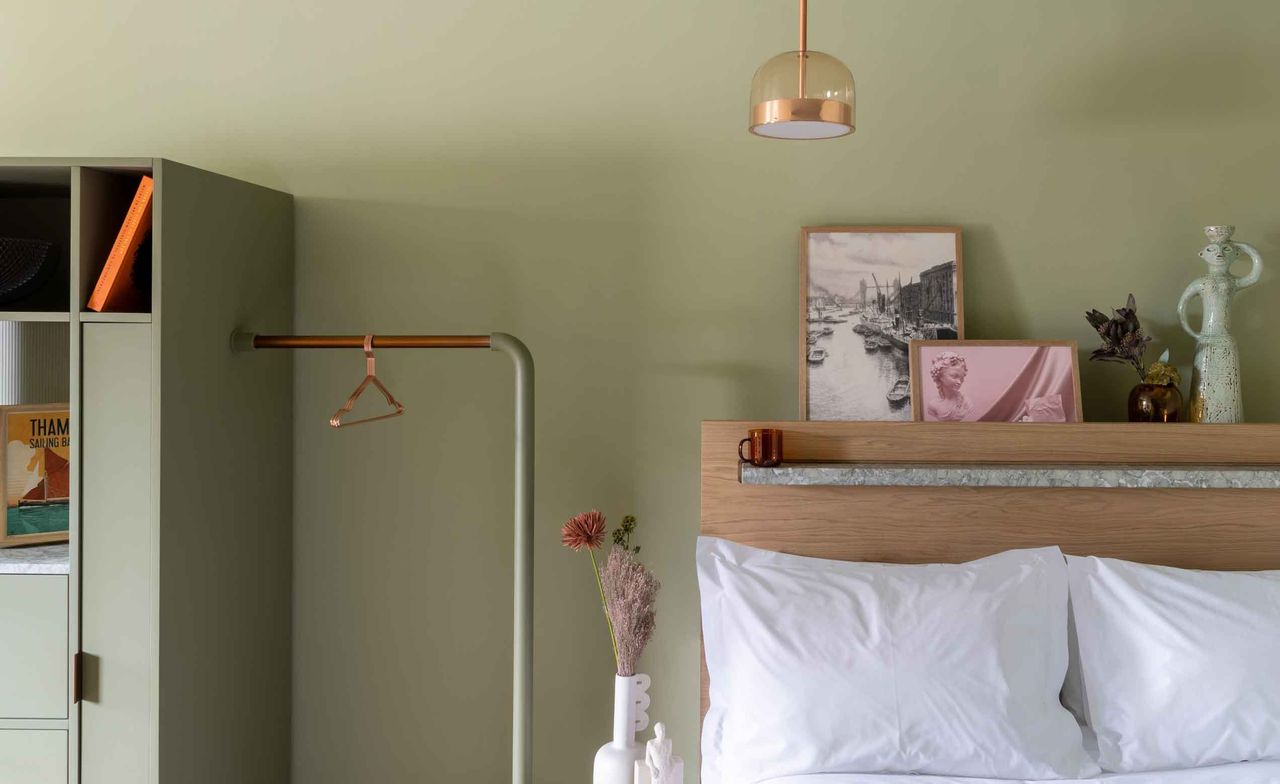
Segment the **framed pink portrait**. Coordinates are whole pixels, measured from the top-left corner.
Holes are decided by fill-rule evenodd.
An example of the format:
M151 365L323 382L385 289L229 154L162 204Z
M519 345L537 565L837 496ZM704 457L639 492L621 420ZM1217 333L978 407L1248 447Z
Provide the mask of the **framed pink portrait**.
M1046 422L1075 423L1083 421L1077 347L1075 341L917 340L910 343L910 372L913 421L1005 422Z

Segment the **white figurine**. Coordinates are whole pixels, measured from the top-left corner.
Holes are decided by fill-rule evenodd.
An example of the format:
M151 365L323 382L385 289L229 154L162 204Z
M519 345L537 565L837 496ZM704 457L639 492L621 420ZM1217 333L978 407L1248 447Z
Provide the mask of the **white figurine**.
M1197 340L1193 369L1188 417L1191 422L1218 423L1235 423L1243 421L1238 350L1236 342L1230 333L1232 301L1239 291L1257 284L1262 274L1262 259L1254 246L1231 240L1234 230L1233 226L1208 226L1204 231L1210 243L1198 254L1209 266L1209 274L1193 281L1184 292L1176 308L1184 331ZM1198 297L1202 300L1203 314L1199 332L1191 327L1187 313L1190 302ZM1232 274L1229 268L1242 252L1251 259L1252 265L1249 273L1240 277Z
M666 737L665 726L660 722L655 725L655 738L647 742L645 762L649 769L651 784L669 784L669 777L672 765L672 741Z
M666 735L665 725L658 722L655 726L655 738L646 743L644 763L636 762L636 784L683 784L683 759L673 754L672 742Z

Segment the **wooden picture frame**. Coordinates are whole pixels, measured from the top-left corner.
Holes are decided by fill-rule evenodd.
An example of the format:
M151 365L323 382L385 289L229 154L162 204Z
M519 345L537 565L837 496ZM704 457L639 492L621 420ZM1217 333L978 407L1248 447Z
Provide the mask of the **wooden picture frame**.
M910 372L907 350L911 335L964 337L964 315L962 229L957 226L803 226L800 235L798 333L799 419L804 420L851 421L910 420L910 391L901 384ZM856 314L857 322L820 323L816 338L809 333L816 307L818 318L823 320L820 289L834 302L844 302L843 317ZM840 279L844 292L811 286L815 275ZM811 381L810 373L823 370L829 350L841 352L819 385ZM824 236L832 246L841 241L831 235L855 235L842 241L848 249L829 248L815 254L814 242ZM848 273L829 257L847 252ZM903 235L895 257L892 248L900 240L870 235ZM874 369L867 366L872 353L877 351ZM869 255L864 259L856 254L861 245ZM834 331L843 328L858 333L850 336ZM815 392L823 402L810 399ZM878 340L874 349L869 338ZM855 386L860 392L846 392Z
M68 542L69 536L70 487L69 483L71 430L69 405L65 403L0 406L0 486L3 490L3 517L0 521L0 548L28 545ZM42 517L36 527L45 528L51 523L67 523L63 528L32 533L14 532L13 518L19 509L29 510L30 514ZM20 472L27 476L27 485L36 473L41 477L38 483L20 495L19 490L9 488L10 481ZM10 447L10 439L33 444L25 449ZM31 460L39 460L39 467L27 470ZM20 465L13 464L16 455L24 455ZM25 498L38 490L39 498ZM37 424L22 423L22 418Z
M941 341L919 340L910 343L911 387L913 422L957 421L966 422L1054 422L1079 423L1084 421L1080 381L1078 346L1075 340L973 340ZM1005 369L994 366L993 354L982 349L1001 349L1045 348L1042 358L1019 351L1018 356L1008 368L1009 377L993 377L989 391L980 392L977 399L969 401L962 393L944 417L932 416L928 407L940 404L924 391L926 383L933 382L930 355L936 350L945 350L959 356L960 362L950 366L964 368L964 373L958 383L962 384L968 374L975 371L968 367L975 355L984 356L982 373L1002 373ZM1063 353L1069 354L1070 373L1068 379L1065 374ZM1034 393L1037 387L1047 394L1026 398L1025 393ZM1031 383L1033 388L1019 390L1018 383ZM1060 400L1068 394L1073 398L1069 401ZM1054 397L1059 398L1055 409Z

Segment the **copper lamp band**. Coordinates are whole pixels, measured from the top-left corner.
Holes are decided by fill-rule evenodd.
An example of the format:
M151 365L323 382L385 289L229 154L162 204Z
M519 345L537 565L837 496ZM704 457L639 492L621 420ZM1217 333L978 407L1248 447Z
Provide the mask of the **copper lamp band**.
M752 109L751 127L781 122L806 121L834 123L853 127L853 111L850 105L839 101L822 99L795 98L770 100L755 105Z

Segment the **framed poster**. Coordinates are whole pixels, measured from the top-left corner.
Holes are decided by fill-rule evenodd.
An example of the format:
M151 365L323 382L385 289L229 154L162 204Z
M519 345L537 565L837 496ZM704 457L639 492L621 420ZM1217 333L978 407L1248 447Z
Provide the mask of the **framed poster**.
M960 227L867 226L863 227L805 227L801 234L800 271L800 419L805 420L911 420L912 410L908 350L911 340L963 338L963 269Z
M976 340L972 341L914 341L911 345L911 363L913 408L915 421L1028 422L1050 422L1073 423L1083 421L1077 346L1074 341L1045 341L1023 340L999 341Z
M3 453L0 457L0 470L5 496L5 517L0 530L0 547L68 541L69 536L70 486L70 452L71 436L69 409L67 404L9 406L0 408L0 435L3 439Z

